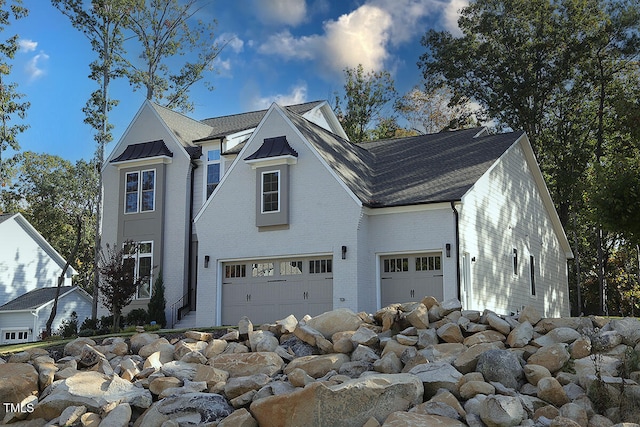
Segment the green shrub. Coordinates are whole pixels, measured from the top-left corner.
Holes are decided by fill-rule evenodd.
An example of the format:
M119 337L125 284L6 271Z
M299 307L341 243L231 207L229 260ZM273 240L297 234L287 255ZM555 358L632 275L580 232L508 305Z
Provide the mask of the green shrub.
M144 327L145 331L149 332L156 331L161 329L161 325L159 324L155 324L153 325L145 325Z
M95 330L99 329L99 321L98 319L86 318L82 323L79 329L82 331L83 330Z
M164 294L165 289L163 284L162 271L159 271L158 276L154 284L152 295L148 305L148 323L154 321L162 327L166 327L166 318L165 314L166 300Z
M56 334L64 338L68 338L77 335L78 329L78 318L77 314L74 310L68 319L64 319L61 324Z
M129 326L140 326L145 324L148 317L147 311L143 308L138 308L129 312L126 316L125 324Z
M80 329L79 333L78 331L78 336L81 337L89 337L97 335L97 331L94 329L84 328L86 329Z

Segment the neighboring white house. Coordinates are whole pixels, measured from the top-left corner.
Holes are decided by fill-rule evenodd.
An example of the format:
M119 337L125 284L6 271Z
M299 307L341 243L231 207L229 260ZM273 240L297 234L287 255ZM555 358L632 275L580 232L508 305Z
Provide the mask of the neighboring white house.
M525 133L521 132L490 135L480 128L360 144L354 144L290 110L273 104L246 142L226 152L225 173L194 220L198 243L196 320L198 326L234 324L245 314L255 323L272 322L293 313L299 317L341 307L370 312L391 303L417 301L428 295L442 299L459 298L465 309L490 309L500 313L516 312L526 305L535 307L545 316L569 316L567 262L573 255ZM177 245L178 252L187 250L182 238Z
M48 287L33 290L22 295L0 307L0 344L7 344L37 341L45 330L53 305L56 291L56 287ZM91 317L92 305L92 297L78 286L65 286L60 288L56 315L51 329L54 333L59 329L63 320L71 318L73 311L77 316L79 327L86 318Z
M126 311L136 308L147 308L155 278L162 271L169 324L173 325L182 314L196 308L197 281L196 270L199 242L192 226L192 219L213 191L235 157L234 150L238 151L266 114L264 110L197 121L149 101L145 101L103 165L104 200L102 244L120 245L129 240L140 243L140 249L131 263L137 275L150 277L139 289ZM291 111L302 115L307 119L333 132L346 137L337 119L326 101L317 101L287 107Z
M32 290L48 287L57 286L58 279L66 262L62 256L49 244L21 214L0 214L0 306ZM67 286L71 285L72 277L77 272L70 266L66 272L63 285Z

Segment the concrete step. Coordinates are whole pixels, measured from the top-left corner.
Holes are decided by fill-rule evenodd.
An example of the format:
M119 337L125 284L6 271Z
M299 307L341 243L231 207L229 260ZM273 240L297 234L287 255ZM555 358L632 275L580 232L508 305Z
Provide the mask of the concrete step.
M181 320L177 322L174 326L174 329L181 329L194 328L196 325L196 313L195 311L191 311L184 316L183 316Z

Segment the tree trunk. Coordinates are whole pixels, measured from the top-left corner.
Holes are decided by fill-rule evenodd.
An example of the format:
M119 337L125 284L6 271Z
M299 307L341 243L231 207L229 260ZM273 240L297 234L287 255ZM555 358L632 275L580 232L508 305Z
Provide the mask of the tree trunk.
M82 218L79 214L76 218L76 241L73 249L67 260L63 269L58 279L57 286L52 309L46 324L46 336L51 336L52 332L51 328L57 313L58 299L59 299L60 289L64 281L64 277L70 265L72 259L75 259L81 241L82 227Z

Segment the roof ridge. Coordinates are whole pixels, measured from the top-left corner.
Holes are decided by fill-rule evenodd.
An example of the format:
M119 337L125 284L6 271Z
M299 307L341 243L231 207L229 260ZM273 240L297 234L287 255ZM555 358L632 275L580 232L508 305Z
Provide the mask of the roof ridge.
M208 117L200 120L202 121L220 119L249 114L262 113L262 112L266 113L268 110L268 108L264 109L254 110L244 112L224 115L218 116ZM302 103L285 105L282 105L283 108L287 108L306 105L308 104L319 103L325 102L325 100L317 100L313 101L310 101ZM276 104L281 105L276 102Z

